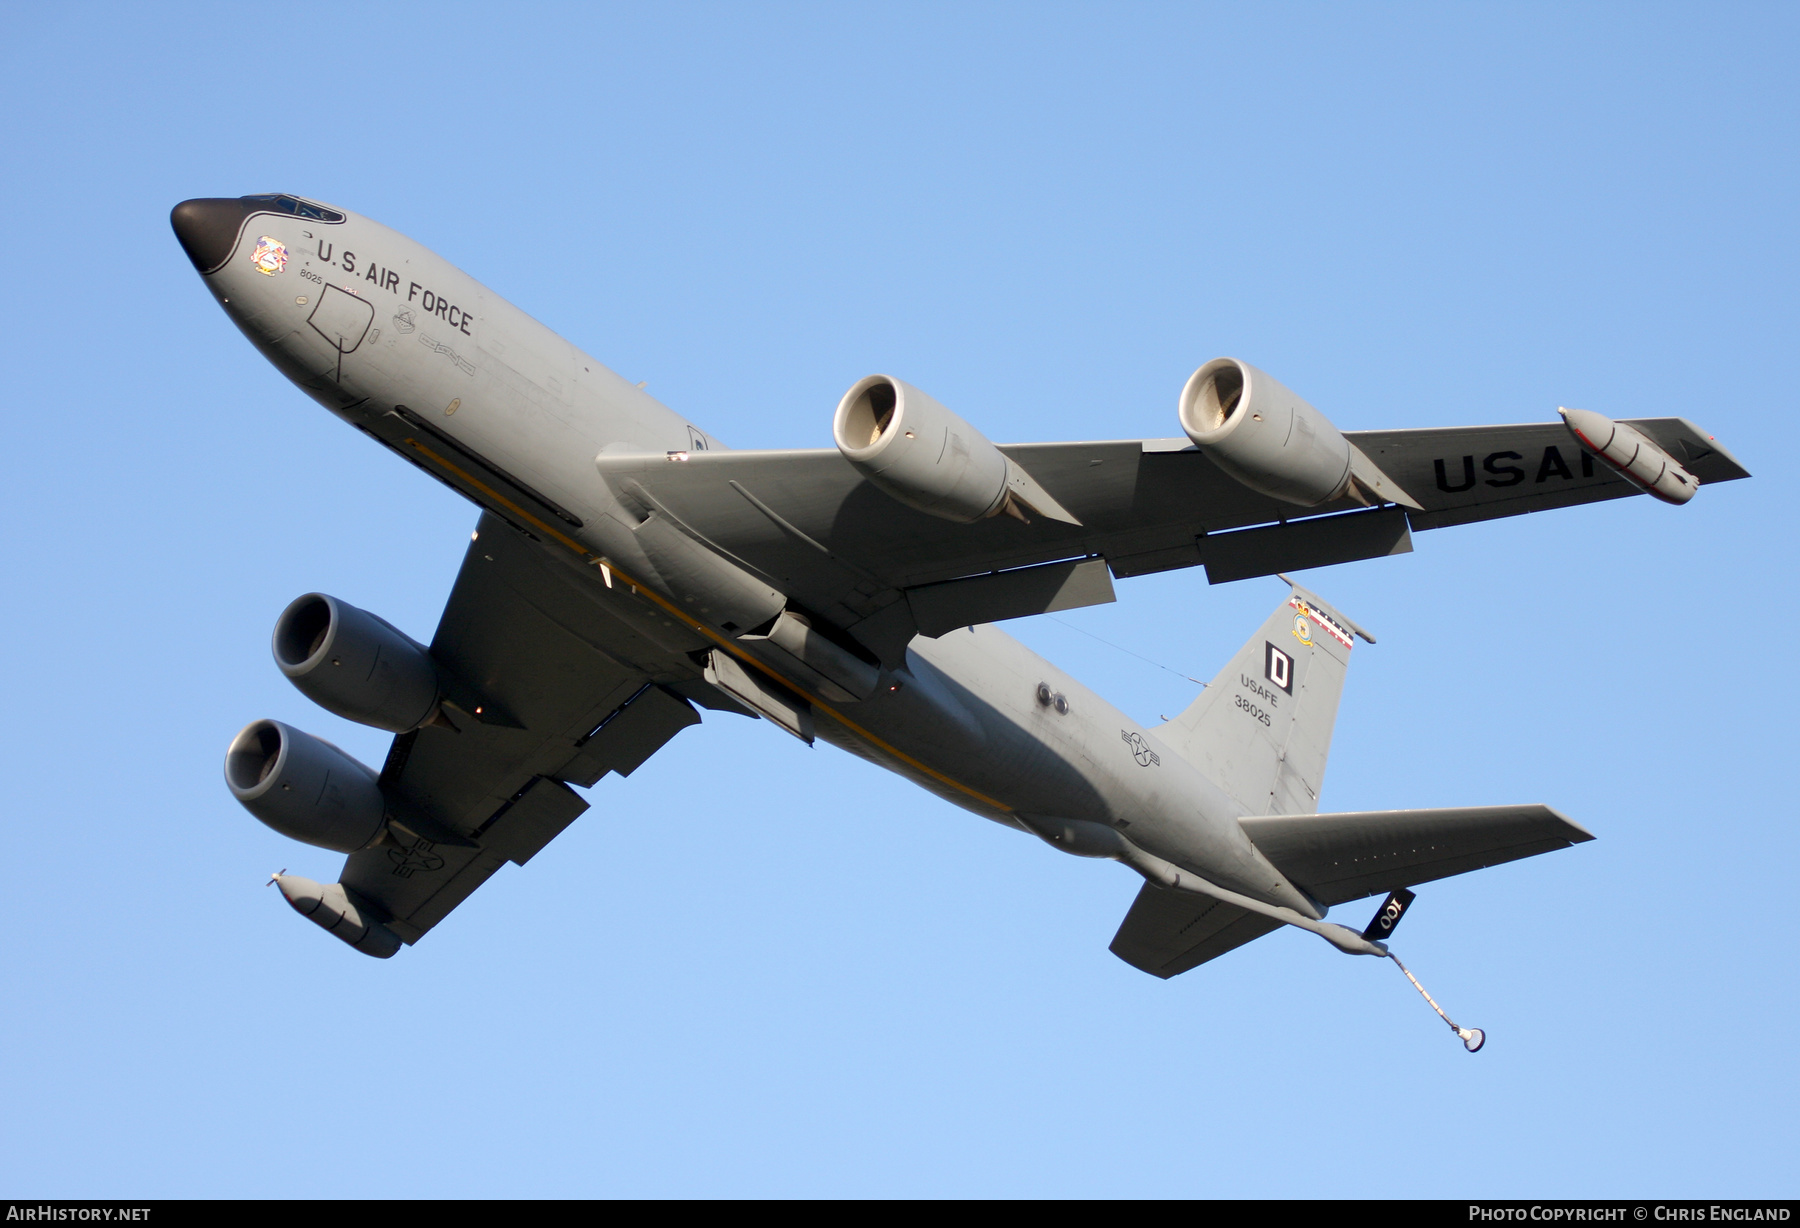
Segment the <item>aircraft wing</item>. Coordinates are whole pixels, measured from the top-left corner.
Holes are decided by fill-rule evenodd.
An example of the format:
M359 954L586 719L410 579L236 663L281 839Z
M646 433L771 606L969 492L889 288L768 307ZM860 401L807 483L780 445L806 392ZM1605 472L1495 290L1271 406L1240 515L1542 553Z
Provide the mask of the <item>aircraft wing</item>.
M1550 851L1593 839L1593 835L1547 806L1533 805L1249 817L1240 820L1245 832L1278 869L1322 903L1333 905ZM1145 884L1111 944L1111 950L1129 964L1162 978L1175 976L1274 930L1280 923L1223 902Z
M1347 500L1304 509L1256 493L1221 471L1185 439L1002 445L1002 450L1081 523L1038 517L1028 524L1002 515L968 525L939 519L903 505L862 478L837 450L695 452L691 454L601 456L600 474L623 499L675 521L694 537L764 577L799 606L849 632L887 661L896 659L911 635L1113 600L1111 579L1204 564L1212 583L1411 550L1411 531L1633 495L1639 490L1581 451L1561 422L1520 425L1348 433L1348 437L1422 506L1417 512L1392 505L1370 509ZM1748 476L1718 443L1683 419L1631 420L1708 484Z
M1641 492L1574 444L1569 431L1560 422L1511 426L1479 426L1348 433L1348 437L1405 490L1414 495L1426 510L1409 515L1412 529L1423 530L1633 495ZM1751 476L1723 446L1688 420L1679 418L1628 419L1629 423L1669 453L1705 485Z
M432 654L457 681L448 718L457 728L433 724L395 738L380 779L398 810L390 824L391 842L349 856L340 879L345 888L376 908L407 943L416 941L509 860L521 866L588 807L570 785L591 786L609 769L626 775L700 715L674 690L695 673L690 663L614 616L558 573L562 565L493 516L483 514L432 643Z

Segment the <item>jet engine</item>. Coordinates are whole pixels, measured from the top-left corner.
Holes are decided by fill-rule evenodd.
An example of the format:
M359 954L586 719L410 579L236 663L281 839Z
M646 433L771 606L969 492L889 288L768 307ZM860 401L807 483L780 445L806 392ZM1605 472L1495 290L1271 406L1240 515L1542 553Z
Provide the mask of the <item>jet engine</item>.
M969 423L920 390L891 377L876 374L859 381L842 398L834 416L833 437L842 454L865 478L901 503L937 517L961 523L972 523L1005 511L1023 521L1027 511L1067 523L1080 524L1025 472Z
M1179 419L1186 434L1218 467L1254 491L1297 505L1317 506L1348 495L1364 503L1397 502L1416 509L1420 506L1394 484L1321 413L1266 373L1233 358L1216 358L1191 375L1179 398Z
M332 744L273 720L259 720L245 727L230 744L225 761L225 777L232 794L257 818L283 835L316 846L347 853L370 847L384 834L387 806L374 772Z
M427 723L435 713L441 683L429 651L378 617L325 594L311 592L295 600L280 614L271 641L276 664L303 694L327 710L346 719L396 733L407 732Z

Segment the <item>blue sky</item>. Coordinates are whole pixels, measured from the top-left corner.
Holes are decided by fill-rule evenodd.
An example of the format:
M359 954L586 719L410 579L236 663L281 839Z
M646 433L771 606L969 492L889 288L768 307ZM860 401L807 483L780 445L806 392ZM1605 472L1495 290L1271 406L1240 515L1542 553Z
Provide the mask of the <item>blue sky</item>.
M0 21L0 205L11 277L0 306L6 377L6 780L0 1190L18 1196L990 1195L1757 1196L1793 1193L1796 979L1791 937L1793 826L1796 82L1800 19L1786 6L527 6L13 6ZM1592 829L1594 844L1424 888L1395 946L1455 1017L1490 1031L1487 1050L1467 1056L1394 970L1287 930L1164 984L1105 951L1137 880L982 822L831 748L806 749L766 724L710 715L628 780L604 780L587 815L526 869L508 868L419 945L386 964L358 957L293 916L262 883L278 867L329 881L338 860L264 830L226 794L218 766L232 733L261 715L294 722L379 763L386 738L313 709L272 667L266 636L289 598L322 588L429 638L476 512L314 407L255 354L206 297L166 224L179 199L276 190L337 202L411 234L733 446L825 446L837 397L865 373L899 374L1003 440L1171 436L1186 375L1221 353L1264 367L1347 429L1548 419L1559 405L1697 420L1757 474L1674 509L1642 499L1418 535L1416 554L1307 573L1306 581L1380 636L1353 664L1323 801L1328 810L1546 801ZM1121 582L1119 603L1009 628L1142 720L1176 710L1194 687L1090 637L1209 678L1284 594L1274 579L1212 587L1191 571Z

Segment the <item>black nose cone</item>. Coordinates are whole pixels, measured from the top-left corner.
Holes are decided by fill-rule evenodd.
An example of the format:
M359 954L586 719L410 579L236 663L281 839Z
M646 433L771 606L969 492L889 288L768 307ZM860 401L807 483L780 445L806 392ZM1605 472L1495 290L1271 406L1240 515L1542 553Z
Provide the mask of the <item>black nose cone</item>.
M202 274L209 274L222 267L231 255L244 221L252 210L244 200L229 198L200 198L180 202L171 212L171 224L176 236L195 267Z

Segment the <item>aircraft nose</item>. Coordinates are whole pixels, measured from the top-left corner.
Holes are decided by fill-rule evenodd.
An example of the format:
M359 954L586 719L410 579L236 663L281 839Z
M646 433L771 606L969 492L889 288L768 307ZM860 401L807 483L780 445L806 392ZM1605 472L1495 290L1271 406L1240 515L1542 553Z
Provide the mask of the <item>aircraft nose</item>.
M242 200L227 198L197 198L181 202L172 209L170 219L175 235L197 270L203 275L214 272L228 260L235 245L243 222L249 211Z

